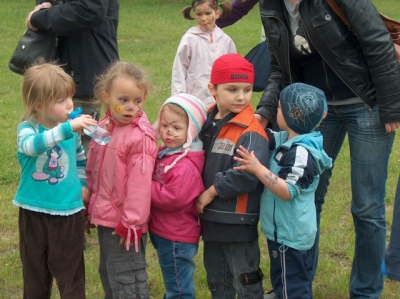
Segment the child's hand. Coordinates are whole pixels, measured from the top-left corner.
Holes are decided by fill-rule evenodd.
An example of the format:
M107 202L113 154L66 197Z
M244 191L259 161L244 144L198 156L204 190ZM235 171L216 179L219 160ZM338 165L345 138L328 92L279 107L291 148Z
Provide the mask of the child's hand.
M234 167L233 169L238 170L244 170L250 173L255 174L257 170L259 170L262 165L259 161L255 156L253 150L250 154L243 146L241 146L237 149L237 153L242 157L234 157L234 160L241 163L242 165Z
M217 195L218 195L214 186L212 185L211 187L206 190L202 193L200 195L196 200L196 206L198 213L202 214L203 212L204 207L211 203Z
M92 125L96 126L97 125L97 121L93 119L90 115L81 115L81 116L74 118L76 119L70 120L70 124L73 131L76 132L77 132L82 135L83 134L82 130L85 129L89 130L90 132L89 126Z
M89 203L89 199L90 193L87 187L82 187L82 199L85 204L88 204Z
M89 221L88 216L85 216L85 233L90 234L90 230L96 227L96 226Z
M126 242L126 239L122 237L120 237L119 245L122 246L124 246ZM118 234L115 230L114 232L113 230L112 235L118 235ZM130 246L133 246L133 241L131 241L130 244Z

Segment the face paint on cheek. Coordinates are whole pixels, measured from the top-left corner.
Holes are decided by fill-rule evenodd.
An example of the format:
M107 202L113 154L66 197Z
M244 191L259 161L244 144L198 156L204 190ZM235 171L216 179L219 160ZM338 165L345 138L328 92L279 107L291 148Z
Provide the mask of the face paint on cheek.
M122 109L121 107L116 104L113 104L113 110L117 113L121 113Z

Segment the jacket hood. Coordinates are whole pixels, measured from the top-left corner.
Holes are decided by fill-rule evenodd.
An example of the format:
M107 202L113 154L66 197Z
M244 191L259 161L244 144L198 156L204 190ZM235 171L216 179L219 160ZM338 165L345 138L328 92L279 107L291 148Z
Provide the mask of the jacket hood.
M221 28L220 28L216 25L214 29L210 32L208 32L204 31L197 27L192 27L188 29L187 33L193 34L198 36L207 40L210 40L210 36L212 36L215 43L215 41L216 41L223 36L224 33L223 32Z
M139 111L137 115L134 120L130 123L127 124L119 122L119 121L112 117L110 112L109 110L105 113L104 122L105 122L104 126L112 133L114 127L119 126L129 125L133 126L137 126L142 130L143 134L144 134L150 137L154 140L156 141L157 140L156 135L154 128L150 125L147 116L143 111Z
M286 140L280 146L289 148L295 145L300 145L307 149L313 157L317 165L319 173L320 174L326 169L332 168L332 160L326 153L323 148L323 137L321 133L316 131L306 134L302 134L295 137L289 140L287 140L288 135L287 132L281 132L281 141Z
M139 127L142 132L142 140L144 140L146 136L150 137L155 143L157 141L156 134L154 128L150 124L148 120L147 116L143 111L139 111L137 115L134 120L130 123L125 124L120 122L111 116L110 110L107 110L104 118L100 120L99 125L105 128L110 131L112 136L114 128L120 126L126 126ZM145 157L147 149L143 141L142 155L141 159L142 167L142 171L143 175L146 171L145 166Z

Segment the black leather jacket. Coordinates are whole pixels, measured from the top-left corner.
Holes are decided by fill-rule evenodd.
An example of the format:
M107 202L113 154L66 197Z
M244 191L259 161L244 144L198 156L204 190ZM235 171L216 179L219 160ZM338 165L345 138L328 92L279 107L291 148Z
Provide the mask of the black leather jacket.
M381 123L400 121L400 71L392 41L376 9L370 0L336 0L352 28L357 34L357 38L352 32L331 9L324 0L302 0L299 6L299 12L304 25L308 40L318 52L323 60L346 85L370 107L378 104ZM275 123L278 98L280 90L288 84L295 82L293 68L294 66L290 64L289 51L289 34L283 14L284 5L283 0L265 0L260 2L260 9L261 17L268 40L272 58L270 79L258 106L256 113L266 117L270 122Z
M117 32L119 13L119 4L118 0L63 0L61 5L55 5L48 9L44 9L34 13L31 18L31 24L42 31L55 32L59 38L59 53L61 61L64 65L65 70L73 77L77 85L76 97L93 95L93 82L96 76L100 74L109 64L119 59L117 41ZM53 2L51 1L37 1L37 3L42 2Z

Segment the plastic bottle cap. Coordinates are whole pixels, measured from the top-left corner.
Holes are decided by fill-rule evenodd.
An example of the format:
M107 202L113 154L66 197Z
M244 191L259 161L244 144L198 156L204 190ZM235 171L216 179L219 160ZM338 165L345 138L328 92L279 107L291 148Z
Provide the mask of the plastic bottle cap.
M81 107L77 107L75 110L71 111L69 115L70 119L73 119L81 115L82 113L82 109Z

